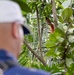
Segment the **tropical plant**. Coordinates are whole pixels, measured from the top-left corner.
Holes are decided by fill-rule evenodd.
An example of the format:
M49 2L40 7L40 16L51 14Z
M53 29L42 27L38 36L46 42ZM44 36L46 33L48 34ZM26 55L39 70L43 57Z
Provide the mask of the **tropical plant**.
M28 24L30 28L32 33L30 35L26 36L24 36L25 40L24 41L23 49L19 57L19 62L24 66L32 67L40 69L43 69L47 71L52 73L54 75L73 75L74 73L74 68L73 70L74 62L74 54L73 56L74 50L74 46L73 48L74 42L74 11L74 1L72 0L13 0L15 1L21 6L22 10L23 16L25 16L27 20L27 24ZM52 25L55 26L55 31L52 32L53 27L52 26Z

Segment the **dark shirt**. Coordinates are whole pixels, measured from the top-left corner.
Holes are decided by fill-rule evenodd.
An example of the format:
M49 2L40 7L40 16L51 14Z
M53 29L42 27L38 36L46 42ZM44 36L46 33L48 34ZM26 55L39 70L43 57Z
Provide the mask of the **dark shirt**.
M4 71L4 75L50 75L50 74L44 71L35 69L30 69L25 67L21 67L18 63L16 58L11 54L5 51L6 50L1 50L0 48L0 62L5 62L10 61L16 65L13 67L11 67Z

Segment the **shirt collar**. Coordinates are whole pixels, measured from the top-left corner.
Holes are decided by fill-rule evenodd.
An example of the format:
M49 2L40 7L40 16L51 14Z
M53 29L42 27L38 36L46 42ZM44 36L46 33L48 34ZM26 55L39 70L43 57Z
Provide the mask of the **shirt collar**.
M10 53L5 50L1 49L0 50L0 61L4 61L11 60L17 62L17 59Z

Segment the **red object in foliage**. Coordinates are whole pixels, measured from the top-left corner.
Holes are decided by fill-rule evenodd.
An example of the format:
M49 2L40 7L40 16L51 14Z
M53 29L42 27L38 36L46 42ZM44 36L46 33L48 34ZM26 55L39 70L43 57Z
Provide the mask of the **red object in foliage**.
M51 22L49 18L46 17L46 21L48 24L49 26L50 24L51 29L52 34L53 33L55 28L54 27L54 26Z

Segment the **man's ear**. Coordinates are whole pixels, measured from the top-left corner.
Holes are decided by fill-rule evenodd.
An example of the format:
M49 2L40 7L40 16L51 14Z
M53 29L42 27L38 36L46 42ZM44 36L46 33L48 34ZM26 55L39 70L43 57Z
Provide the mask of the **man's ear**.
M18 38L19 36L18 26L18 22L17 24L16 22L12 24L12 35L14 38Z

